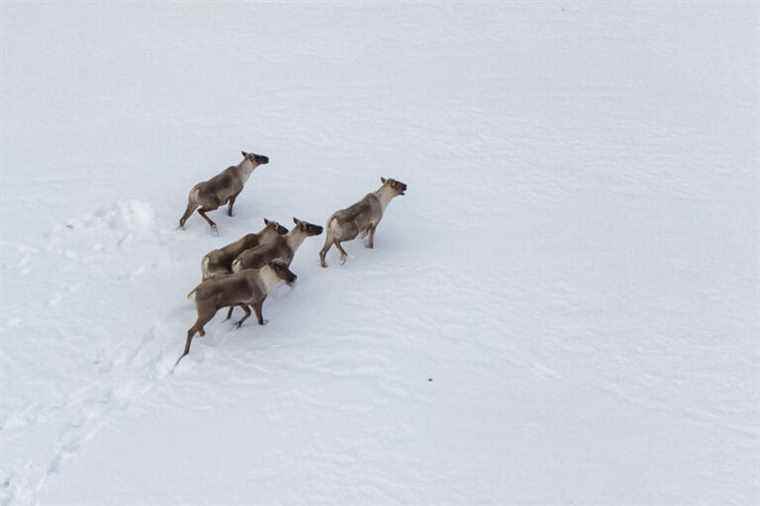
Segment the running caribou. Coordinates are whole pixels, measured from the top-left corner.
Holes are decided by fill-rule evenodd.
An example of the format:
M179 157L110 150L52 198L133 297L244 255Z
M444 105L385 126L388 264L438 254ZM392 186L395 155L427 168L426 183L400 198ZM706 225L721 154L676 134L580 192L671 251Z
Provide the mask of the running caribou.
M179 227L183 229L186 222L196 209L201 216L210 226L213 232L217 230L217 226L205 213L215 210L228 203L228 215L232 217L233 207L236 199L243 189L246 182L255 169L260 165L269 163L269 157L262 155L242 151L243 159L238 165L229 167L217 175L206 181L196 184L189 193L187 207L185 212L179 221Z
M352 240L358 236L362 238L368 235L367 248L374 248L374 238L376 229L382 218L388 203L397 196L404 195L407 188L406 184L391 178L381 178L381 187L374 192L367 194L363 199L347 208L335 212L327 221L325 242L319 254L321 267L328 267L324 257L334 244L341 253L341 263L344 263L348 255L341 245L341 242Z

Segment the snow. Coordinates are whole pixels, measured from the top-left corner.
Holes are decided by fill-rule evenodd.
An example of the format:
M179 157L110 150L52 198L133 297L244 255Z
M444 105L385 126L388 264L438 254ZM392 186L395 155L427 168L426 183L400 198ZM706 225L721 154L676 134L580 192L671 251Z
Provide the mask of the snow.
M748 504L760 502L760 457L758 184L760 9L750 2L731 5L585 2L397 4L393 3L129 5L5 4L0 7L2 166L0 269L0 504ZM185 295L199 281L201 256L275 219L291 227L293 216L318 224L379 186L380 175L408 183L407 194L392 201L378 230L375 251L347 242L350 259L342 267L333 248L322 270L317 255L324 236L306 239L293 263L297 286L279 289L264 303L265 327L250 320L238 331L218 314L176 370L171 370L196 315ZM196 214L183 231L175 230L191 186L240 161L240 149L265 154L272 162L256 170L236 203L236 217L215 211L219 237Z

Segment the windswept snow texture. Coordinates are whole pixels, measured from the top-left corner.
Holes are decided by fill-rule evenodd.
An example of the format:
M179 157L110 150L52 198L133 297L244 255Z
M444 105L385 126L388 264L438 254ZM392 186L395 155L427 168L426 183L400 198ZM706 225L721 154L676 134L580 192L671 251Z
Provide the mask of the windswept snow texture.
M242 3L175 5L2 4L0 100L2 126L0 360L0 505L469 504L757 504L760 500L760 275L758 189L760 9L756 3L583 2L404 5L395 2L293 5ZM317 261L324 236L307 239L292 264L300 279L294 288L281 287L264 303L267 327L250 320L238 331L219 314L172 374L196 310L184 295L198 283L203 254L261 227L264 216L292 226L292 216L317 223L378 187L380 175L408 183L407 195L392 201L377 232L375 251L354 240L345 266L331 250L326 271ZM192 185L239 161L241 149L269 155L272 162L256 171L236 203L236 217L215 211L219 237L195 214L184 231L175 229Z

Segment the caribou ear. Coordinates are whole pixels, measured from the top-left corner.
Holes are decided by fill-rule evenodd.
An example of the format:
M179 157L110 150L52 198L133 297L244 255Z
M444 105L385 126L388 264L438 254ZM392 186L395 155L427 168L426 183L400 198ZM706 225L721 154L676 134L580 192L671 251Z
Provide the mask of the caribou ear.
M265 225L269 225L271 223L268 219L264 218L263 220L265 224Z
M387 182L386 178L382 177L380 178L382 183L385 184Z
M293 222L297 225L299 225L301 223L300 220L295 217L293 217Z
M246 158L247 158L248 154L244 151L241 151L243 157Z

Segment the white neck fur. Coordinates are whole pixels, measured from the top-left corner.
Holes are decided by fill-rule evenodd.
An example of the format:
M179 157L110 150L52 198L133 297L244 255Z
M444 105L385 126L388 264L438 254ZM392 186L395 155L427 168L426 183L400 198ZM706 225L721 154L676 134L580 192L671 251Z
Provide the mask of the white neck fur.
M257 166L257 165L247 158L245 158L238 166L241 179L244 184L252 173Z
M259 242L268 242L280 234L277 231L272 229L268 227L264 227L266 228L260 233L259 238Z
M263 286L266 293L269 294L277 286L284 281L274 272L274 271L269 265L265 265L259 269L258 274Z
M384 185L374 193L378 198L380 202L383 212L392 198L398 195L390 186Z
M297 225L294 229L289 232L286 236L286 241L288 245L293 253L298 249L304 240L307 235L305 231L302 231Z

